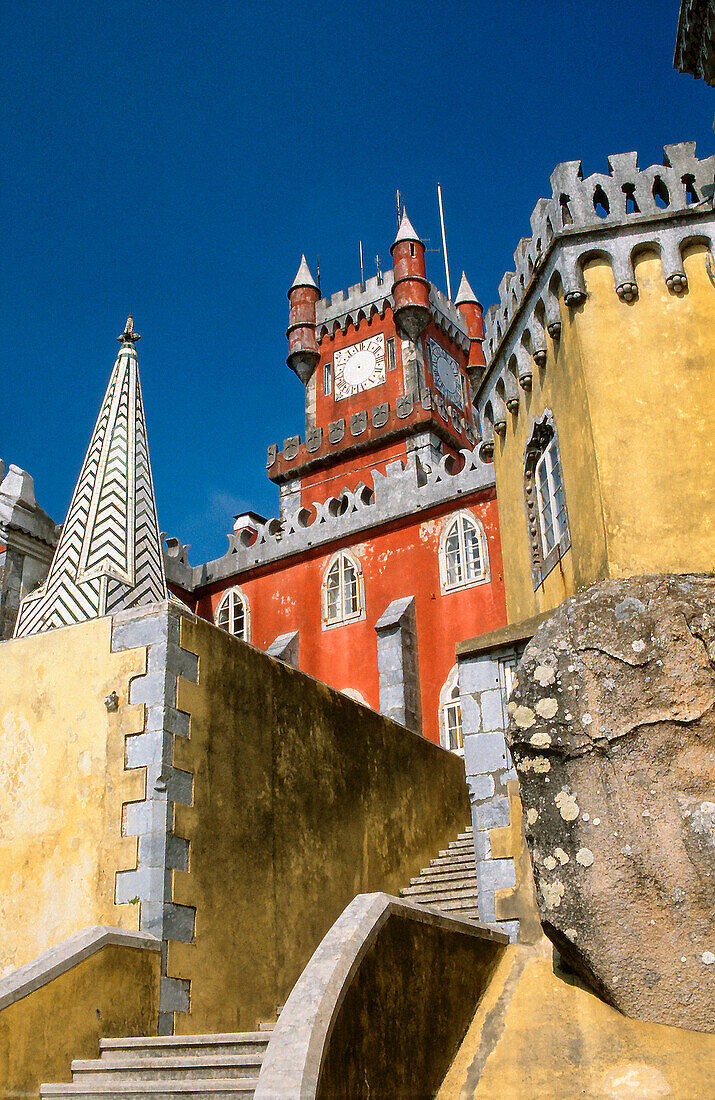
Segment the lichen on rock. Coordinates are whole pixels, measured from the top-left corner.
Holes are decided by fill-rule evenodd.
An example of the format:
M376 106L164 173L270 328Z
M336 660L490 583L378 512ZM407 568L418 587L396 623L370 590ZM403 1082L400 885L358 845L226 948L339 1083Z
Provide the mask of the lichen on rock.
M715 897L715 579L710 575L638 577L604 582L564 602L535 635L518 667L507 740L519 775L528 843L547 857L533 861L543 926L570 965L622 1011L641 1018L706 1031L715 1031L715 966L708 965L713 945Z

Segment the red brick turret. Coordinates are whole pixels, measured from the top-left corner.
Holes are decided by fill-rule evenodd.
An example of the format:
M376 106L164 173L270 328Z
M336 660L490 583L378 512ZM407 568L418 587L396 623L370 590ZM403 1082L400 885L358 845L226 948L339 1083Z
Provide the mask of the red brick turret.
M468 364L468 370L475 368L485 368L486 364L482 345L484 340L483 311L463 271L462 276L455 303L465 319L467 330L471 340Z
M400 328L414 340L421 334L431 317L429 298L430 285L426 277L425 260L425 249L406 215L404 213L398 232L391 249L394 273L393 293L394 301L394 317Z
M303 254L298 271L288 294L290 307L287 333L289 348L287 364L306 385L319 359L319 353L316 336L316 304L320 297L320 293Z

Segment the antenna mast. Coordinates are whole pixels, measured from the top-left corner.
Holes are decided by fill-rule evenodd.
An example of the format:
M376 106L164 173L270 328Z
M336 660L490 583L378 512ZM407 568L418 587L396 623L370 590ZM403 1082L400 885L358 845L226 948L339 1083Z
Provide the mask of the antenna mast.
M362 239L359 242L360 267L361 273L361 284L365 285L364 284L365 280L364 279L363 252Z
M448 299L451 301L451 287L449 270L444 219L442 197L441 186L438 181L437 188L439 209L443 249Z

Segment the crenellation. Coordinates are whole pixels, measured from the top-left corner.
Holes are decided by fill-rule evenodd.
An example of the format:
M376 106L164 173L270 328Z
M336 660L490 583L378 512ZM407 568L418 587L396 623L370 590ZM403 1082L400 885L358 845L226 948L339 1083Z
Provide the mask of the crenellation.
M493 467L482 460L476 451L463 449L459 461L450 455L441 456L439 463L432 466L413 452L404 459L387 463L385 474L372 470L374 491L362 481L353 489L345 489L324 501L298 507L291 514L256 524L256 533L245 531L228 536L229 548L222 558L192 568L187 561L187 549L176 539L165 540L164 559L168 579L188 592L246 571L337 540L426 509L467 493L490 488L494 485Z
M608 156L609 174L595 173L584 180L581 161L563 162L556 167L550 178L552 197L538 200L531 217L532 238L521 238L514 255L515 270L504 275L499 286L499 305L488 309L485 318L485 342L488 363L493 359L501 342L529 294L534 275L541 275L547 252L555 245L564 246L564 258L560 273L565 301L577 305L585 296L581 266L584 251L589 245L588 234L607 228L638 225L645 231L646 225L684 215L689 219L712 207L715 155L699 161L694 141L664 146L663 164L638 169L636 152ZM616 287L633 282L630 258L616 255L614 270ZM672 276L679 261L672 253L664 264L665 278ZM568 247L568 242L573 236L577 239Z

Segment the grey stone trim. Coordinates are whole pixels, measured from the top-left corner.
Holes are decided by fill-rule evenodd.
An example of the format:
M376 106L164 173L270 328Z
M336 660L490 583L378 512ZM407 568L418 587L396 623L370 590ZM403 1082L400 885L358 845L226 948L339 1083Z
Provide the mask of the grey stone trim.
M125 946L159 952L162 944L156 937L144 931L133 931L102 925L94 925L76 932L54 947L0 979L0 1011L65 973L81 962L106 946L113 945Z
M267 655L280 660L294 668L299 668L299 631L288 632L276 637L266 651Z
M191 568L186 559L187 548L175 539L170 540L165 555L167 577L186 591L193 591L205 585L237 576L255 567L280 561L292 555L354 535L360 535L372 528L494 486L494 467L481 461L476 451L463 450L464 468L458 473L452 473L453 460L443 455L435 465L428 460L435 452L431 439L427 438L419 456L412 451L403 459L388 463L385 474L372 470L374 492L362 484L324 502L312 504L312 509L304 507L281 519L273 518L262 524L256 523L258 536L251 546L247 532L229 536L229 550L223 557Z
M191 805L194 777L173 765L173 737L189 737L189 716L176 708L177 678L197 682L198 657L180 648L180 624L182 615L191 615L170 601L116 614L113 619L112 650L116 652L144 646L148 649L146 674L131 680L129 703L145 705L143 732L126 737L126 768L146 768L145 799L124 805L123 836L138 836L137 868L116 872L115 900L117 904L139 899L141 929L154 935L163 943L160 1006L160 1033L170 1033L174 1011L189 1011L189 982L166 975L166 941L193 942L195 909L172 902L172 870L188 870L188 841L173 834L173 803Z
M332 1026L349 984L381 928L393 913L433 927L501 944L509 942L505 936L475 922L466 921L380 893L359 895L350 903L322 940L289 996L270 1038L255 1094L255 1100L308 1100L316 1095L322 1059Z
M580 160L558 164L550 177L552 197L538 200L531 217L532 236L521 240L514 255L515 271L504 274L499 287L500 306L491 306L485 317L485 352L488 360L495 355L500 341L528 298L533 298L533 282L542 287L548 284L555 268L549 252L558 244L566 249L562 278L564 292L584 289L578 279L576 260L580 243L593 247L592 233L597 233L600 242L603 230L619 230L635 228L636 234L652 238L654 231L659 235L664 224L678 216L698 219L712 210L715 155L700 161L695 154L695 141L664 146L663 164L639 170L636 152L608 156L608 175L595 174L584 180ZM683 176L692 176L699 199L708 201L688 206ZM659 178L668 191L669 205L665 210L655 201L654 188ZM605 195L609 209L603 218L597 214L595 201L596 192ZM638 212L626 213L628 194L633 196L639 208ZM567 215L561 200L567 195Z
M500 660L516 658L516 651L513 645L478 654L457 654L463 731L465 768L471 803L478 890L478 909L480 920L500 928L514 941L518 933L519 921L497 921L495 909L496 891L516 886L514 859L493 859L490 838L491 829L510 825L510 812L507 784L516 774L506 743L505 685Z
M392 602L376 623L380 712L415 732L422 733L419 668L414 595Z

